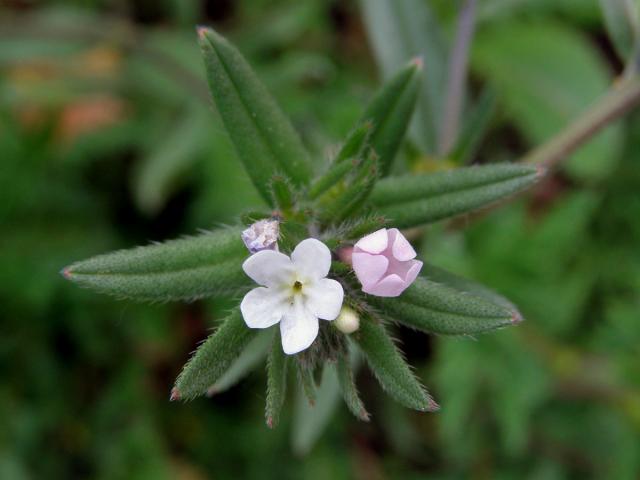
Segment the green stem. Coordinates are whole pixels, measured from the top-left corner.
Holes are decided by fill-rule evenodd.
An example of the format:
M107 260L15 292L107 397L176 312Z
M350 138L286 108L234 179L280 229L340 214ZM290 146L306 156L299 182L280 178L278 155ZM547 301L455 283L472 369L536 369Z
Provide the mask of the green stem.
M560 133L539 147L524 156L519 162L523 163L534 163L547 168L552 168L589 140L599 131L635 107L640 103L640 78L634 77L615 85L611 89L576 120Z

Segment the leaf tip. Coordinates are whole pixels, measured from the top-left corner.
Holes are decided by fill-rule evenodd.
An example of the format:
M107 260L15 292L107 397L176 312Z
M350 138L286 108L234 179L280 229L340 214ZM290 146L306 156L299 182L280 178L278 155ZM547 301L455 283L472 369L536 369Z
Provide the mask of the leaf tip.
M171 391L169 400L173 402L181 399L181 393L177 387L173 387Z
M424 65L423 57L421 56L417 56L410 60L410 65L414 65L415 66L417 70L422 70Z
M202 25L198 25L197 27L196 25L196 31L199 38L199 39L204 40L205 38L207 33L211 31L212 30L208 27Z
M206 396L210 398L214 396L218 393L219 393L218 388L217 390L216 385L213 385L207 390L206 395Z
M440 410L440 406L433 398L429 397L427 402L427 406L426 411L431 412L435 412Z
M524 321L524 319L521 314L521 313L516 310L512 312L511 320L511 324L516 325Z
M543 177L547 174L548 170L547 166L541 165L540 164L536 166L536 178L539 179Z
M60 271L60 273L65 279L70 280L72 279L72 275L71 268L70 266L67 266Z
M370 421L370 415L368 411L366 409L362 408L359 413L359 418L361 421L368 422Z

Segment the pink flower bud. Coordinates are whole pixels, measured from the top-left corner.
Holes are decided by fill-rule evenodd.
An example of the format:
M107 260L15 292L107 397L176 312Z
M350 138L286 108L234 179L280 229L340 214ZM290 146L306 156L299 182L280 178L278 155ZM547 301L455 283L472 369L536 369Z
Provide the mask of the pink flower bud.
M397 228L387 229L383 228L360 239L354 246L352 257L353 268L362 286L363 291L372 295L384 297L395 297L400 295L417 277L423 265L421 261L415 259L417 253Z

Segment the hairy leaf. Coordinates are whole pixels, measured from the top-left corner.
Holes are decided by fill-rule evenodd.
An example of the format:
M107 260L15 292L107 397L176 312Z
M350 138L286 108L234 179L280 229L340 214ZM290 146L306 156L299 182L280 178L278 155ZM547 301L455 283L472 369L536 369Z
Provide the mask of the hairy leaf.
M439 408L417 379L382 325L370 318L362 318L359 330L352 336L364 353L370 366L383 388L398 401L407 407L422 411L431 411Z
M231 364L229 368L207 391L207 396L212 396L223 392L234 386L243 379L262 362L266 357L270 348L273 335L271 331L267 330L261 330L256 335L247 345L239 357Z
M335 370L331 368L323 368L322 379L317 390L317 400L314 406L310 405L302 388L298 388L298 393L295 406L292 433L292 450L299 455L305 455L309 452L324 430L331 419L339 403L340 393L338 381Z
M286 392L287 373L289 362L289 357L283 351L280 340L280 332L276 329L273 338L267 366L267 395L265 411L265 418L267 425L271 428L275 428L279 422L281 410L284 404Z
M421 62L416 60L412 62L401 70L387 82L383 86L366 109L362 117L362 122L371 122L373 126L369 139L369 144L377 154L381 173L383 176L388 174L401 142L404 137L414 109L418 92L422 66Z
M427 2L420 0L361 0L360 4L363 11L364 22L379 66L385 79L392 77L401 66L412 58L420 56L424 59L426 74L422 76L416 114L411 126L411 138L424 152L434 153L438 134L438 126L442 118L442 104L445 90L447 65L446 59L447 45L436 18Z
M426 277L419 277L401 296L394 298L374 298L370 301L380 308L385 315L405 325L430 333L457 335L462 334L473 335L518 323L523 319L514 306L494 293L484 287L476 286L472 282L427 265L422 269Z
M283 172L298 186L309 182L311 175L311 160L300 139L288 120L238 50L212 29L199 28L198 33L211 93L219 112L238 154L256 187L267 202L271 202L269 191L269 182L273 174L279 171Z
M207 389L221 377L255 335L257 331L247 327L238 308L235 308L220 327L199 347L193 356L188 362L178 377L172 395L172 399L192 399L207 392Z
M381 180L376 185L370 197L371 202L377 207L377 211L388 219L394 227L405 228L428 223L451 217L480 208L509 196L532 185L540 178L541 170L531 166L504 164L470 167L430 174L398 176Z
M119 297L148 301L191 300L208 296L222 296L234 293L246 287L248 283L248 279L242 270L241 265L247 253L240 236L240 229L230 228L153 245L118 251L93 257L73 264L62 271L65 278L92 289Z
M356 385L355 386L354 375L348 357L342 355L338 360L335 366L337 375L344 400L351 412L359 419L363 421L369 421L369 415L358 393Z

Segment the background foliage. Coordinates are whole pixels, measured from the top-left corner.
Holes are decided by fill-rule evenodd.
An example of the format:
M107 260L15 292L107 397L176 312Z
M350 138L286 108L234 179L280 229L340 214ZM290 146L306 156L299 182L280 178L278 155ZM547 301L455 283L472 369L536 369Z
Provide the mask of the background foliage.
M116 301L66 284L57 273L61 267L79 258L228 223L249 206L261 204L211 107L193 24L211 24L229 36L246 55L315 153L338 140L357 121L376 86L410 55L424 54L426 81L402 168L411 171L444 170L455 164L511 160L554 133L600 95L622 72L619 39L609 40L597 0L487 0L479 2L464 119L485 119L460 131L485 132L469 140L467 149L443 155L437 145L446 54L455 27L456 1L406 2L418 28L406 28L406 44L376 41L383 2L277 1L63 1L35 2L12 0L0 6L0 219L1 381L0 388L0 478L423 478L635 478L640 470L640 321L640 211L638 155L640 124L637 114L607 129L526 197L489 214L432 226L413 239L425 259L494 288L518 304L527 321L518 327L475 338L428 337L403 328L393 332L442 408L438 414L421 414L402 409L384 396L364 368L357 381L373 421L359 424L343 406L308 412L304 401L271 432L262 424L265 380L258 374L213 397L184 404L168 403L170 386L189 353L231 306L221 301L148 306Z

